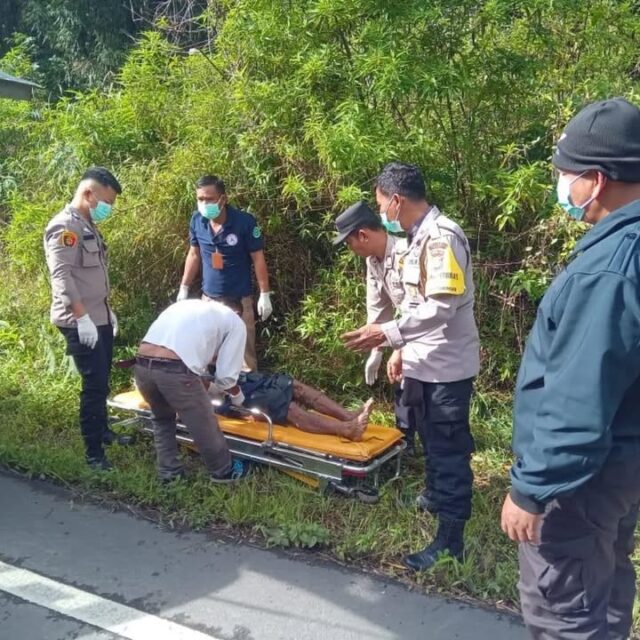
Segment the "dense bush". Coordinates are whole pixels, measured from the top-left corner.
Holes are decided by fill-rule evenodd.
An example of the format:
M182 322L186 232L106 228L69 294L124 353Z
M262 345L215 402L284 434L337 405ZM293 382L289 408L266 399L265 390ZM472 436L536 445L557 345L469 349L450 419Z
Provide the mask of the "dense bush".
M514 548L498 528L500 508L508 484L510 421L508 397L537 300L581 229L554 211L553 180L548 160L564 123L582 104L605 96L624 95L639 102L637 77L640 24L636 2L613 0L401 0L187 0L183 3L140 0L140 5L204 11L172 33L166 16L137 42L108 90L96 86L52 102L0 103L0 462L54 477L137 504L154 507L165 521L204 526L216 520L243 527L274 544L327 545L336 556L397 573L401 554L420 547L433 530L433 519L418 516L410 506L421 487L420 464L409 464L402 478L384 488L381 503L373 508L320 497L276 472L259 474L237 490L211 488L198 473L172 491L156 484L149 441L111 452L117 472L99 480L86 472L75 414L79 385L56 330L48 322L49 291L41 238L47 220L70 198L82 170L91 163L111 166L125 187L113 217L102 227L110 247L114 305L121 320L118 355L130 355L154 314L175 296L187 247L187 224L194 205L193 181L205 171L225 176L233 202L254 212L264 227L275 302L274 318L261 328L264 360L351 401L364 397L363 358L344 351L337 336L365 321L363 263L330 245L334 215L358 197L371 198L371 180L387 161L397 158L420 164L427 176L431 199L463 225L473 245L483 363L471 421L476 439L474 513L467 532L469 556L463 565L452 563L417 579L429 588L513 604L517 572ZM3 70L32 78L40 54L31 41L22 38L0 61ZM31 1L11 6L69 7L77 0ZM83 72L88 85L93 70L69 60L55 72ZM186 55L193 34L205 44L196 55ZM129 385L128 372L115 371L113 387ZM388 385L380 382L376 394L388 394ZM57 35L73 46L68 30ZM376 410L375 421L390 420Z
M39 317L47 313L41 237L46 220L68 200L83 167L97 162L112 167L126 186L115 216L103 227L111 248L114 300L122 318L124 344L136 341L156 308L165 305L175 293L186 248L187 223L193 206L193 180L203 172L217 172L227 179L233 201L257 214L266 229L268 256L276 298L276 318L265 327L263 339L273 365L302 372L307 379L346 392L361 383L360 360L343 352L336 338L340 331L363 322L362 264L333 251L329 242L334 214L358 197L371 197L370 181L384 163L396 157L420 164L427 177L432 199L466 228L475 251L479 319L483 337L484 387L511 383L532 309L559 255L568 248L577 229L551 216L553 180L547 162L562 125L581 104L600 97L621 94L634 98L639 20L633 2L548 0L458 0L386 2L379 0L233 1L209 2L199 26L211 29L211 47L191 57L157 31L147 32L129 56L112 88L73 95L53 104L0 102L0 185L3 256L12 263L13 286L36 288L31 312ZM26 45L10 51L2 63L8 71L29 68Z

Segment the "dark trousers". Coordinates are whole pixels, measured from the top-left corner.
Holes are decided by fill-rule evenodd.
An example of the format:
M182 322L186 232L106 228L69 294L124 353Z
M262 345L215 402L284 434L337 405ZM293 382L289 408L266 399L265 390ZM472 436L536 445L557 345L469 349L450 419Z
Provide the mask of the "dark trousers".
M134 371L137 388L151 407L157 462L158 474L161 479L171 479L183 469L178 459L178 452L176 434L176 414L180 414L180 419L192 435L197 448L210 473L215 476L224 476L231 468L232 462L230 452L213 412L210 398L199 377L192 373L178 372L136 364Z
M113 350L113 328L110 324L98 327L98 341L93 349L79 343L77 328L60 328L67 344L67 355L71 355L82 380L82 388L80 398L80 421L81 431L84 441L87 458L100 458L104 457L103 444L103 436L108 427L106 402L109 392L109 384Z
M394 391L394 410L396 423L396 427L401 430L407 443L411 446L414 444L415 436L418 430L418 426L422 418L422 405L410 406L405 405L403 401L403 390L400 385L396 385Z
M406 378L404 386L405 394L403 400L405 404L417 407L422 405L422 419L419 424L419 432L423 447L425 459L427 496L434 506L434 511L442 518L469 520L471 513L471 506L473 475L471 468L471 455L475 449L469 422L470 403L473 387L473 379L443 383L432 383Z
M519 548L520 577L519 586L524 621L535 640L622 640L629 637L635 593L635 573L630 558L634 545L634 535L640 500L640 459L630 458L625 460L607 461L599 474L570 496L558 498L547 505L543 519L540 545L521 544Z

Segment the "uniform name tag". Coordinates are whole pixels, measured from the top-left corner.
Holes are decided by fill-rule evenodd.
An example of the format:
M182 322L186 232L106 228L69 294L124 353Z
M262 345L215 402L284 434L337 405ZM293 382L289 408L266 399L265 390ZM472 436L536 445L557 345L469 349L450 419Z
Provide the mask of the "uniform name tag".
M411 284L417 286L420 284L420 268L419 264L414 266L406 266L404 269L404 280L406 284Z
M410 284L415 286L419 285L420 281L420 267L417 261L411 260L404 267L403 275L403 279L406 284Z

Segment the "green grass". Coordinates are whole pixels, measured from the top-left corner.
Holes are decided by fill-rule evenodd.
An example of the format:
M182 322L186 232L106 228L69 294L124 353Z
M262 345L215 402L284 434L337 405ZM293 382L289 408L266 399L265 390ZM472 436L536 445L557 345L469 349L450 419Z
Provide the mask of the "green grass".
M402 555L422 547L436 529L433 517L417 512L412 502L422 487L422 462L414 459L405 463L402 477L384 486L377 505L367 505L338 496L320 496L315 490L275 470L261 469L236 487L211 486L197 456L184 451L190 477L165 488L156 481L152 439L142 435L132 447L112 447L109 454L117 470L108 474L94 474L86 468L76 415L77 411L79 380L63 357L59 336L42 325L36 345L17 338L9 324L0 325L0 463L31 475L43 475L66 485L82 495L133 506L167 527L208 530L270 546L307 547L341 562L397 578L420 589L517 610L517 571L516 546L507 540L499 528L500 509L508 484L510 423L508 398L478 394L474 403L473 428L479 449L472 460L476 479L472 518L467 528L467 559L461 564L445 559L433 572L411 576L401 566ZM117 372L114 379L115 389L128 387L128 373Z
M313 547L342 561L415 582L428 590L512 606L516 601L516 576L515 547L506 541L498 528L499 507L506 488L507 457L503 449L481 449L473 460L478 485L474 500L474 516L468 527L468 558L463 565L446 561L433 573L408 578L400 563L403 554L422 547L434 531L434 519L416 511L412 502L422 486L422 463L418 460L407 461L402 477L384 486L379 504L367 505L338 496L321 496L317 491L277 471L261 468L247 480L234 487L211 486L197 456L184 451L190 477L165 488L156 481L152 440L142 435L132 447L111 447L109 455L117 470L108 474L92 474L85 465L77 420L79 379L66 367L65 360L51 361L47 372L42 356L32 360L34 353L17 348L0 364L0 463L32 475L45 475L80 492L150 510L159 521L170 527L214 528L258 540L267 545ZM504 439L504 423L490 417L475 425L481 443ZM122 388L128 384L126 376L118 372L114 386ZM37 349L56 338L55 334L43 339Z

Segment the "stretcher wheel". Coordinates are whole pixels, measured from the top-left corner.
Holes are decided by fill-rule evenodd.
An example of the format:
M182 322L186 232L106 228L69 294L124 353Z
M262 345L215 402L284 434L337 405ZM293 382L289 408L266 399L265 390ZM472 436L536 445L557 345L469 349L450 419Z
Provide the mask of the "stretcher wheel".
M351 486L347 486L343 484L330 481L325 485L320 487L324 494L331 491L343 495L354 498L366 504L374 504L378 502L379 498L378 490L374 488L366 488L362 487L358 488Z
M379 495L377 490L373 489L359 489L354 492L356 498L360 501L366 504L376 504L379 500Z

